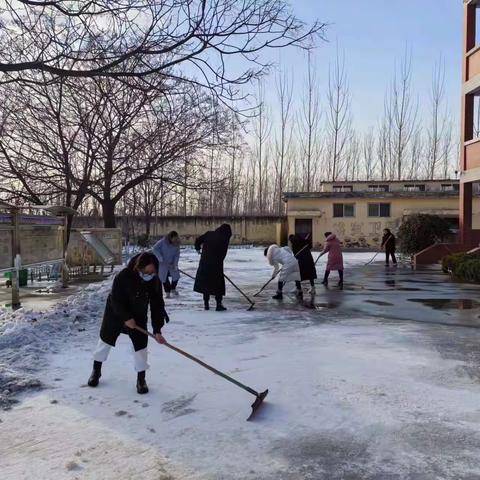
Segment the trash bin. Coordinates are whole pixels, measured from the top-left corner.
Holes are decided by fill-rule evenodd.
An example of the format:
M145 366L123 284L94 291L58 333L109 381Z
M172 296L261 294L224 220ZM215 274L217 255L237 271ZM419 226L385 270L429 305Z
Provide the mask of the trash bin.
M19 271L19 286L22 287L27 286L28 280L28 269L23 269ZM12 272L8 272L4 273L4 278L6 278L10 280L12 279Z

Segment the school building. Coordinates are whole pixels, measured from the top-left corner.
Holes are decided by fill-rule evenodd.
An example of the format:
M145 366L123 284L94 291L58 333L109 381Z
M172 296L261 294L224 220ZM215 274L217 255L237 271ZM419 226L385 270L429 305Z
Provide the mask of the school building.
M454 233L458 232L460 211L459 206L460 181L448 179L446 180L408 181L380 181L324 182L318 192L286 192L283 198L287 205L288 233L311 234L314 247L324 243L324 232L330 231L336 233L346 247L378 247L381 242L383 228L389 228L394 232L398 229L404 218L419 213L438 215L448 220ZM472 223L476 228L480 228L480 198L475 187L472 199Z

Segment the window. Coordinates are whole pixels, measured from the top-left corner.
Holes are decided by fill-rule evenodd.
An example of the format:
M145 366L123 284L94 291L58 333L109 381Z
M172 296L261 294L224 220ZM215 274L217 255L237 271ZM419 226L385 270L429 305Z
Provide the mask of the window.
M458 192L459 190L459 184L457 183L455 184L442 184L441 186L441 190L444 192Z
M424 192L425 190L425 184L405 184L404 187L404 191L415 192Z
M369 185L367 189L371 192L389 192L389 185Z
M368 205L368 216L371 217L390 217L390 209L391 205L388 203L372 203Z
M353 190L353 186L351 185L334 185L333 188L333 192L352 192Z
M355 215L355 205L353 204L333 204L333 217L354 217Z

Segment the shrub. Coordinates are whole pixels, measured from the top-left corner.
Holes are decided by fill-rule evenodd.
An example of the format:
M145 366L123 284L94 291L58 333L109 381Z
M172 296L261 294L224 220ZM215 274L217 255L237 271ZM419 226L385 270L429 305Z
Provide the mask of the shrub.
M436 242L444 240L450 233L450 228L448 222L444 219L436 215L417 214L408 217L401 225L398 232L399 248L402 253L409 255L413 255L430 246Z
M474 257L466 260L458 264L454 272L455 277L464 280L471 282L480 282L480 258Z
M458 253L445 256L442 260L442 269L444 273L454 272L458 266L460 264L471 258L467 253L463 252L462 253Z
M140 247L144 248L148 248L150 245L151 244L149 236L146 234L142 234L137 237L137 245Z

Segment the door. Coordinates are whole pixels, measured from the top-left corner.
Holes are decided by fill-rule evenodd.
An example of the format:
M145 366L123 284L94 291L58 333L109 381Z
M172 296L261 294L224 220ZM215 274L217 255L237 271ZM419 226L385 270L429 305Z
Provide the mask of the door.
M302 238L307 239L307 237L310 241L310 245L312 243L313 223L312 219L295 219L295 234L299 234Z

